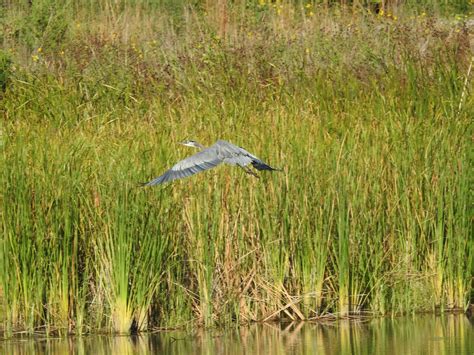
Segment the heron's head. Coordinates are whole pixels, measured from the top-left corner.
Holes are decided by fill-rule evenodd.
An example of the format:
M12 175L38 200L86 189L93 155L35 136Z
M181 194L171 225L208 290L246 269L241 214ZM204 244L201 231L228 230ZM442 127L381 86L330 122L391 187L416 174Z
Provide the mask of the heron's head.
M201 149L204 147L199 143L193 140L187 140L180 143L181 144L185 146Z

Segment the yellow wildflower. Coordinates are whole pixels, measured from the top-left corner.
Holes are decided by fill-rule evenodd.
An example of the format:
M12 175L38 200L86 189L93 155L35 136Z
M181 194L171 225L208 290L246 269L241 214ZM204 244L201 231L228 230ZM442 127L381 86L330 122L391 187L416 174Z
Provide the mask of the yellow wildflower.
M39 60L39 56L37 55L32 55L31 57L34 62L37 62Z

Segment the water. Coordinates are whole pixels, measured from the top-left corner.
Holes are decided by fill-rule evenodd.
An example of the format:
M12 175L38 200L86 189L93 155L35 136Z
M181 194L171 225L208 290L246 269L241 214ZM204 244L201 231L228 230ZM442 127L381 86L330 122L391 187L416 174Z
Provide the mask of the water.
M390 319L379 319L367 321L340 321L335 323L319 324L300 323L294 324L258 324L233 330L217 331L198 331L191 334L177 331L137 336L96 336L73 337L62 339L48 339L41 337L0 341L0 354L18 355L23 354L92 354L96 355L109 354L204 354L208 355L221 354L235 355L240 354L361 354L454 354L459 355L474 354L474 325L463 315L446 315L441 317L433 316L421 316Z

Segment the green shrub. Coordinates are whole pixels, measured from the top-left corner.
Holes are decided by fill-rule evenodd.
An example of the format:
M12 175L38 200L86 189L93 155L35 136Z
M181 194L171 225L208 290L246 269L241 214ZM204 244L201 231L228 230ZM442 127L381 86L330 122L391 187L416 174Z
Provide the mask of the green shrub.
M20 28L21 38L30 48L41 47L45 49L55 49L62 43L66 35L70 21L67 10L69 6L68 2L63 3L52 0L33 1L28 11L27 9L27 14L19 24Z

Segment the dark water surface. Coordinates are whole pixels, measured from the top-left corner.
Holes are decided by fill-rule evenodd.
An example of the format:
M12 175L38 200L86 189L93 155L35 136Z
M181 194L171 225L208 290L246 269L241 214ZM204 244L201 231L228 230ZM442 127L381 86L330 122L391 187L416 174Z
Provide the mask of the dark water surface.
M340 321L333 323L321 324L307 323L254 325L233 330L214 331L198 331L191 333L173 331L137 336L95 336L73 337L62 339L48 339L41 337L0 341L0 354L92 354L96 355L109 354L203 354L211 355L218 354L374 354L474 354L474 325L464 315L454 315L434 316L430 315L365 321Z

